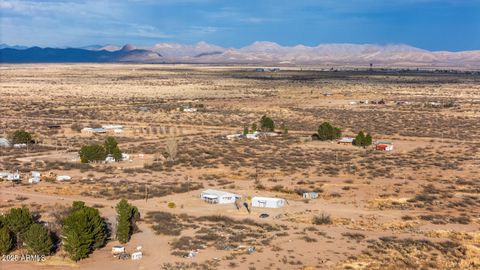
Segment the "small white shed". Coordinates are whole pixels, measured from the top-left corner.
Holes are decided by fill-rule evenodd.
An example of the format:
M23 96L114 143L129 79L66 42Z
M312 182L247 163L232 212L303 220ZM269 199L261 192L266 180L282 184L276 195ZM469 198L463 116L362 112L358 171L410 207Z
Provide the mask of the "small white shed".
M56 179L58 181L67 181L71 180L71 177L66 175L59 175L61 176L57 176Z
M112 252L113 254L117 254L124 253L125 251L125 247L121 246L113 246L112 248Z
M281 198L261 197L253 197L251 203L252 203L252 207L267 208L280 208L284 206L286 201L284 201L286 200Z
M140 251L136 251L138 252L133 252L131 255L131 259L134 260L138 260L142 259L143 255L144 254Z
M202 200L209 203L216 204L220 204L235 203L235 202L237 198L241 198L241 195L231 193L223 191L209 189L204 191L203 191L200 196Z

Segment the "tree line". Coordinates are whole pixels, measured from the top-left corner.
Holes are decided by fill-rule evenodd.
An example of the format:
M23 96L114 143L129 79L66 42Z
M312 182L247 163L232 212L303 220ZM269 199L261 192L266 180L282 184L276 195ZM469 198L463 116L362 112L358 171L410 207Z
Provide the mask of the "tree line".
M95 250L105 246L110 236L110 229L104 218L100 214L98 209L87 206L81 201L75 201L69 209L62 221L63 225L58 236L41 223L35 221L28 208L24 207L11 209L4 215L0 215L0 255L5 255L15 249L22 249L24 245L31 254L47 256L52 254L62 246L64 251L68 254L69 258L76 261L86 258ZM116 205L117 219L116 239L121 243L127 243L137 228L135 223L140 219L140 214L137 208L123 199Z

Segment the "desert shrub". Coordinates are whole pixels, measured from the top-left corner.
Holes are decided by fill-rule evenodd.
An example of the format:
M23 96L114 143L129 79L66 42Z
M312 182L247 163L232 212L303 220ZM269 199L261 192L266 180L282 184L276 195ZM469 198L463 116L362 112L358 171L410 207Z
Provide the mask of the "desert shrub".
M320 215L314 216L313 220L313 224L320 225L325 225L332 224L332 221L330 215L323 213Z

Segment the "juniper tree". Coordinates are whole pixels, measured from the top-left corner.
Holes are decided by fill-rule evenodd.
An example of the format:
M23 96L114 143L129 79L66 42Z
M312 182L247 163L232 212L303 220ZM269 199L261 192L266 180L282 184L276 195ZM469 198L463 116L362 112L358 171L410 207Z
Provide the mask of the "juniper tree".
M13 238L11 234L11 233L7 227L0 227L0 255L5 255L9 253L13 246Z
M21 208L13 208L6 214L5 218L5 222L8 228L11 232L15 234L15 238L17 243L17 246L21 246L24 234L28 229L33 222L32 218L29 211L25 206Z
M29 228L25 233L25 243L29 251L34 254L41 255L46 255L50 254L53 245L52 238L49 231L43 226L39 224L32 224Z

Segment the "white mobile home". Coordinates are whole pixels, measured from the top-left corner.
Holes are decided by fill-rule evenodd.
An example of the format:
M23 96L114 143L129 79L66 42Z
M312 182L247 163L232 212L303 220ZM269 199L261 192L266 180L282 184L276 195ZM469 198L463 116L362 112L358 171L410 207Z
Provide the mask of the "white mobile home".
M269 208L280 208L284 206L286 201L284 201L286 200L281 198L261 197L253 197L251 202L252 206L252 207Z
M216 204L220 204L235 203L235 202L237 198L241 198L241 195L231 193L227 192L209 189L204 191L201 194L201 199L208 203Z
M138 252L133 252L131 255L131 259L134 260L138 260L142 259L143 255L144 254L140 251L136 251Z
M121 246L113 246L112 248L112 252L113 254L117 254L124 253L125 251L125 247Z

